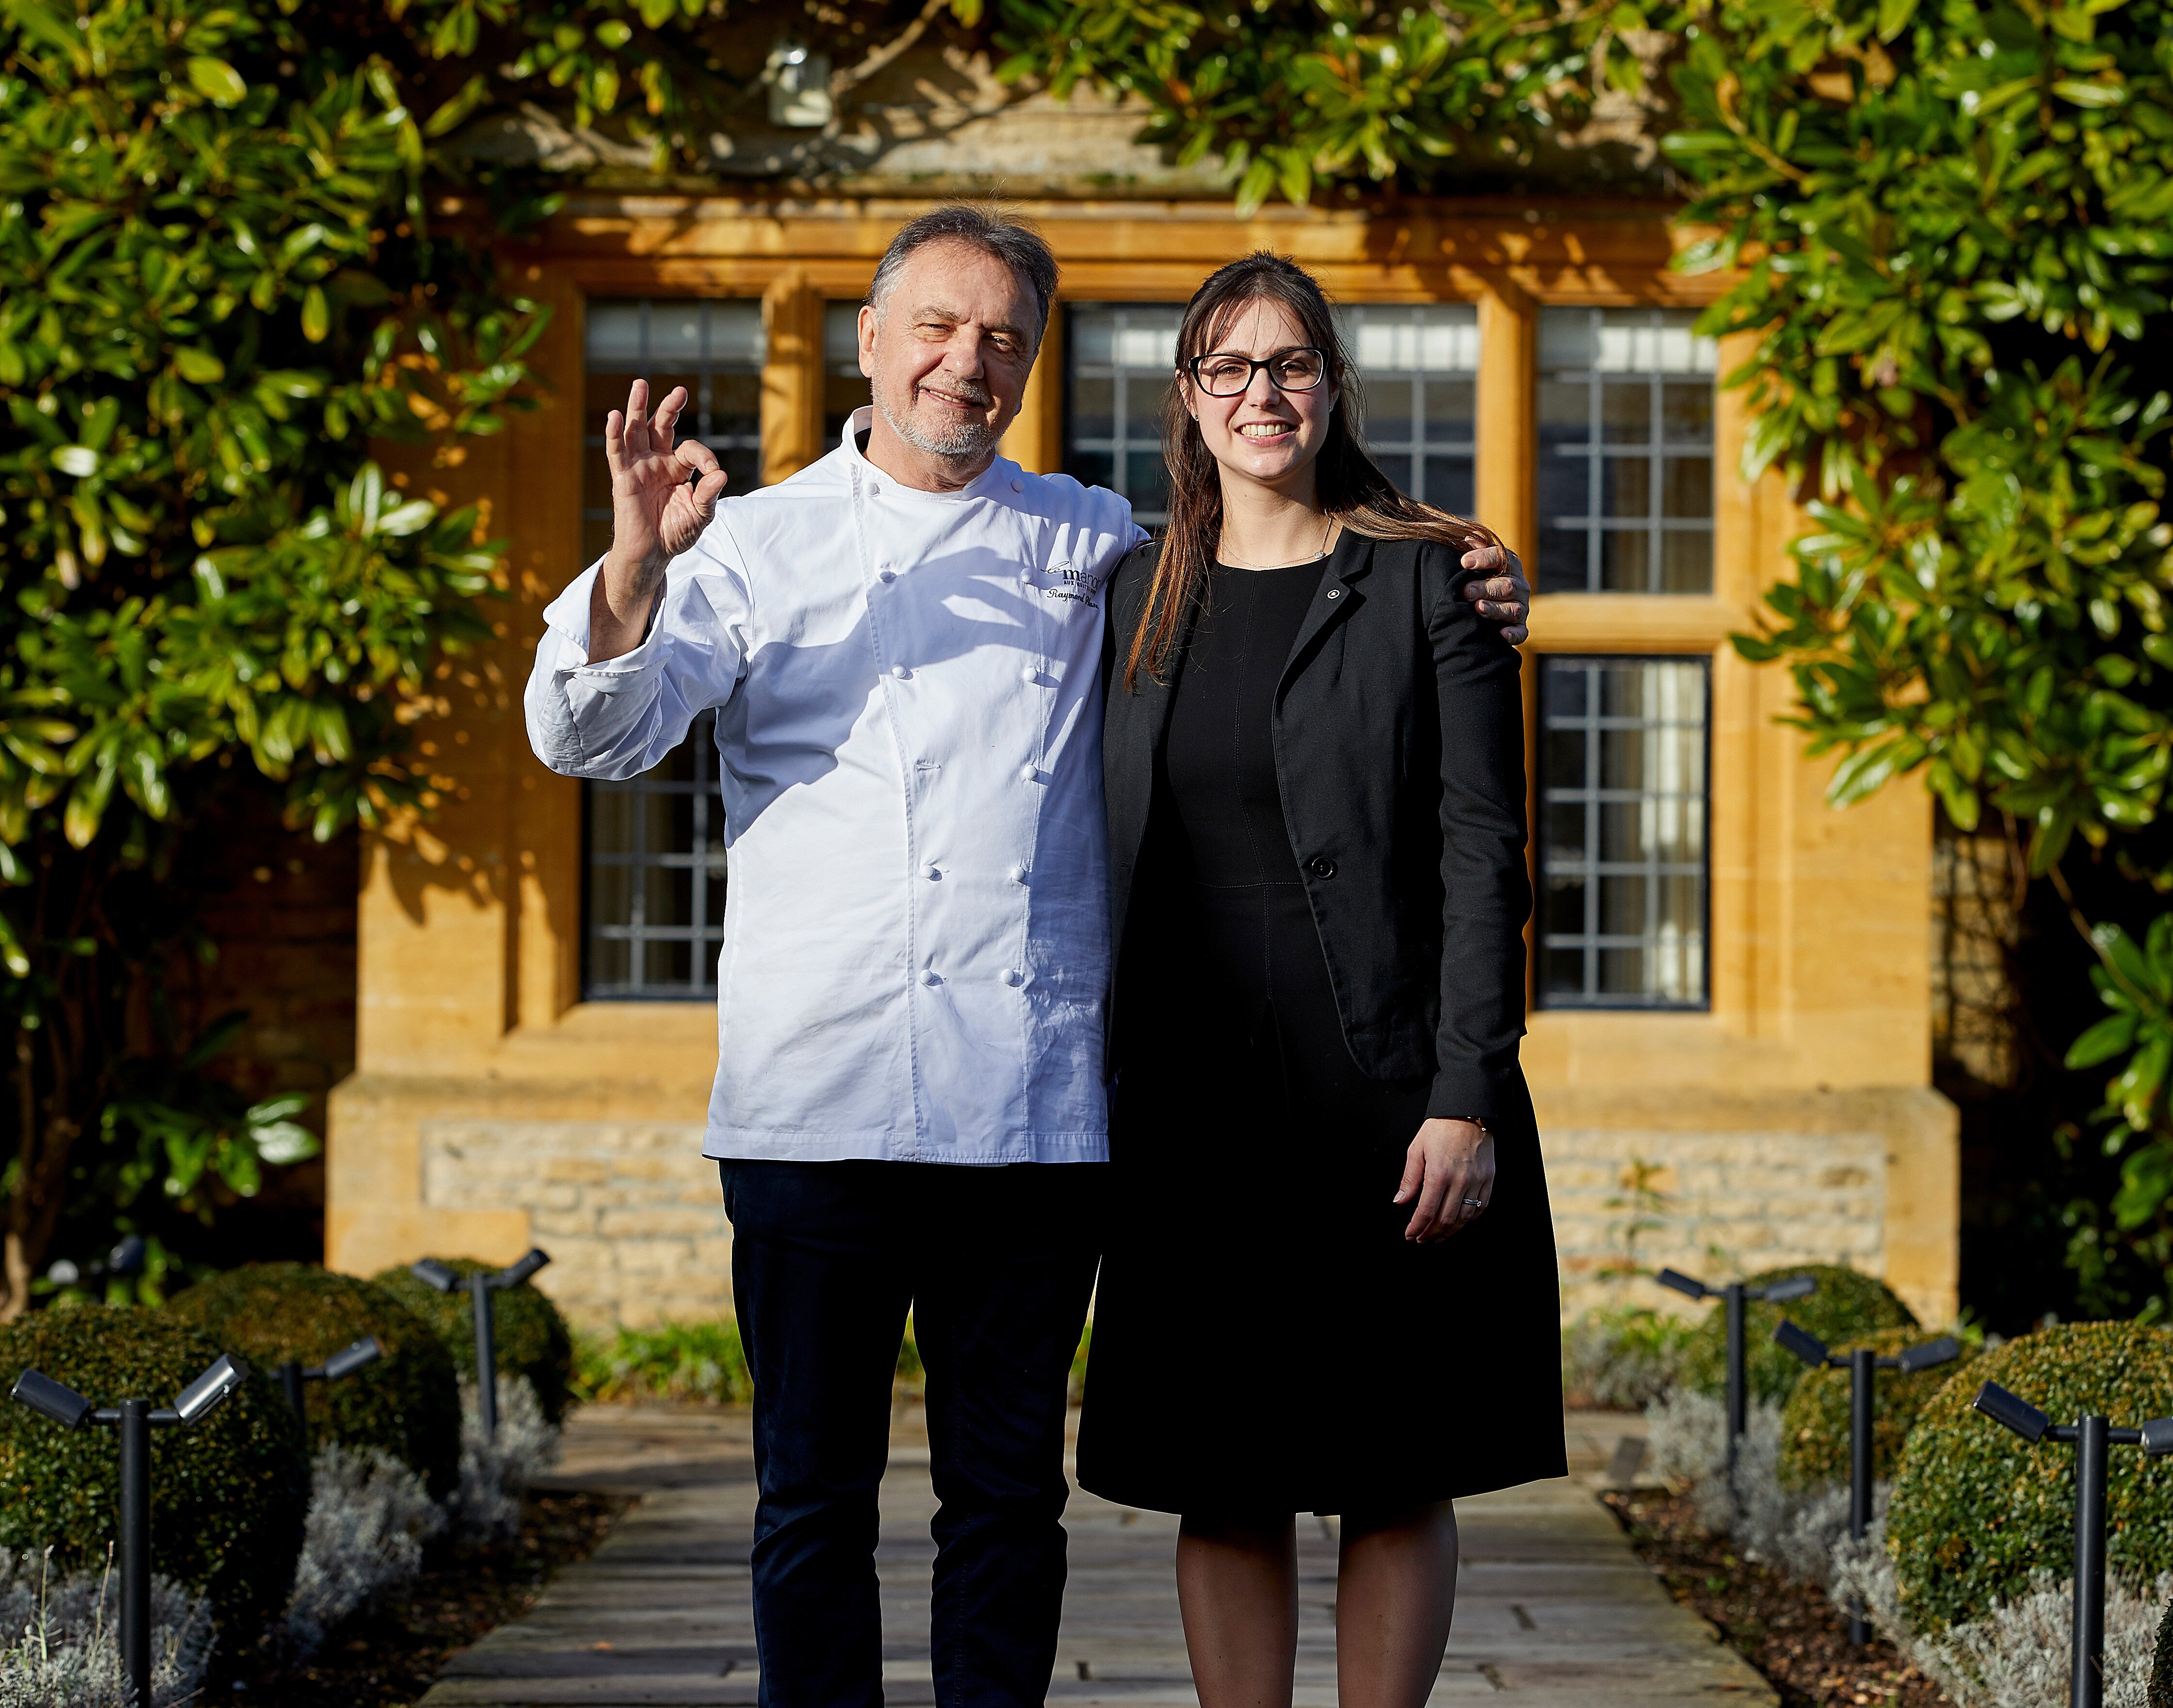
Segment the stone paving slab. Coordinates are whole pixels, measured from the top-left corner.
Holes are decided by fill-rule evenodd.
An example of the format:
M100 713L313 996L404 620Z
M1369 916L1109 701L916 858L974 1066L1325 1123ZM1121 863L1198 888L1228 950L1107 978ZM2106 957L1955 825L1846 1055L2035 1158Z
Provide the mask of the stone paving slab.
M571 1421L554 1486L619 1488L642 1497L592 1558L561 1573L528 1619L492 1633L456 1658L420 1708L753 1708L758 1689L746 1561L753 1501L750 1443L744 1414L712 1410L593 1407ZM1594 1493L1626 1435L1642 1436L1641 1420L1576 1413L1569 1419L1573 1476L1458 1503L1463 1546L1455 1629L1431 1705L1496 1704L1496 1708L1668 1708L1695 1704L1774 1708L1775 1693L1695 1615L1673 1602L1635 1557ZM1067 1513L1071 1568L1052 1702L1065 1708L1197 1708L1185 1659L1171 1567L1177 1520L1076 1494ZM919 1414L909 1406L897 1414L876 1561L887 1635L884 1698L891 1708L933 1708L925 1639L932 1495ZM1300 1524L1301 1629L1296 1708L1334 1708L1335 1522L1306 1518Z

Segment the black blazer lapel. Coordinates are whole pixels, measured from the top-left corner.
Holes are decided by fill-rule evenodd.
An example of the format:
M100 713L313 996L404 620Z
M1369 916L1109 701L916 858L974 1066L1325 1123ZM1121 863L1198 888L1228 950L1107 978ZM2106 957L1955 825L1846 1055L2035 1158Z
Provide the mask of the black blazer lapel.
M1294 677L1317 648L1323 635L1344 619L1364 598L1356 585L1371 572L1377 541L1345 527L1324 571L1320 585L1294 640L1277 691L1278 703Z

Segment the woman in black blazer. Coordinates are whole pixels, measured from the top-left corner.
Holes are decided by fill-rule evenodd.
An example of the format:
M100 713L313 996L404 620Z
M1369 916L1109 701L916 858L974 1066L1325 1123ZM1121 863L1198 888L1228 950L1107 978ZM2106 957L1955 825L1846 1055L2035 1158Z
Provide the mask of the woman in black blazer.
M1117 961L1112 1020L1113 1200L1077 1456L1081 1484L1116 1502L1182 1513L1177 1577L1202 1708L1268 1708L1291 1701L1297 1630L1294 1514L1341 1514L1338 1677L1344 1708L1421 1708L1440 1668L1454 1600L1455 1497L1563 1474L1557 1282L1545 1178L1518 1053L1524 1004L1525 795L1518 655L1464 596L1466 552L1493 543L1484 530L1398 493L1351 428L1353 377L1319 287L1292 263L1261 253L1218 271L1187 307L1165 435L1173 489L1167 539L1135 552L1111 578L1105 758Z

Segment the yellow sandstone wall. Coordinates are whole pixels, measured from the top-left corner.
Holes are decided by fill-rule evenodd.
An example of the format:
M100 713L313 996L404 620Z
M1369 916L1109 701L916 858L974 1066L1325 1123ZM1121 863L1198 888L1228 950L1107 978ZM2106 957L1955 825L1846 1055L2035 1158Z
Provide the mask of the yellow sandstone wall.
M514 584L494 647L446 669L427 740L440 793L436 816L366 841L360 882L358 1067L331 1097L326 1253L332 1266L362 1273L431 1252L510 1259L535 1241L554 1254L540 1282L584 1321L639 1321L727 1310L729 1232L698 1139L715 1047L707 1005L582 1004L578 991L580 784L548 774L528 753L519 704L544 605L579 569L583 293L762 296L771 330L762 428L772 479L819 455L821 301L856 296L909 202L766 203L632 196L574 202L517 267L558 315L536 356L552 388L543 407L454 467L407 467L408 489L490 501L489 531L511 537ZM1957 1197L1955 1112L1929 1086L1929 807L1910 784L1837 813L1821 799L1827 773L1773 718L1787 706L1786 679L1740 661L1725 636L1753 623L1757 590L1782 573L1797 516L1778 481L1731 478L1743 428L1740 393L1723 393L1717 450L1716 590L1710 598L1540 595L1534 651L1706 652L1712 655L1712 1007L1708 1014L1535 1013L1525 1053L1550 1165L1566 1306L1669 1297L1621 1272L1668 1261L1706 1274L1823 1258L1883 1273L1929 1323L1955 1312ZM1212 263L1254 245L1295 254L1346 301L1474 300L1481 319L1479 510L1514 543L1532 539L1533 343L1539 304L1709 301L1722 282L1673 273L1665 221L1631 205L1419 207L1388 217L1271 210L1239 223L1223 203L1072 202L1033 208L1065 261L1066 292L1083 299L1182 299ZM1006 450L1031 467L1054 467L1061 446L1060 352L1049 351Z

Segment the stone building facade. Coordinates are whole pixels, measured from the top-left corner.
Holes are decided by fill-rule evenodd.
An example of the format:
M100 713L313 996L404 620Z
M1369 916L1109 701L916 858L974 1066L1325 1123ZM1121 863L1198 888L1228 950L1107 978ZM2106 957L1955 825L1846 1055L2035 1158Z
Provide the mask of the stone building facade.
M1570 185L1460 199L1234 215L1223 187L1133 143L1136 116L1092 103L1014 99L948 51L890 67L831 132L720 142L715 183L696 192L639 181L606 142L534 124L475 139L585 166L589 184L511 264L556 315L534 358L550 386L546 405L451 470L409 466L409 489L492 503L492 531L512 538L515 587L495 649L447 666L427 750L441 778L436 816L365 841L360 882L356 1071L332 1095L326 1260L359 1272L434 1251L509 1258L534 1241L553 1254L542 1282L586 1322L639 1322L727 1311L729 1233L699 1131L714 1054L714 961L726 840L699 741L637 783L588 786L546 773L527 751L519 702L546 602L600 550L597 419L634 371L691 383L701 430L743 488L781 478L822 452L865 391L844 331L890 232L935 194L1000 190L1043 226L1065 269L1063 298L1006 454L1119 488L1151 520L1160 495L1152 423L1177 308L1212 266L1255 246L1292 254L1344 304L1367 391L1368 437L1405 485L1487 521L1522 551L1539 591L1526 670L1537 891L1528 1065L1549 1164L1567 1311L1610 1301L1665 1301L1637 1272L1668 1261L1707 1274L1835 1259L1884 1274L1929 1323L1955 1311L1957 1185L1954 1110L1930 1086L1930 806L1906 785L1836 813L1821 798L1828 772L1780 725L1789 684L1734 653L1802 519L1778 478L1739 479L1744 401L1716 383L1743 353L1697 338L1690 322L1725 281L1674 272L1666 202Z

